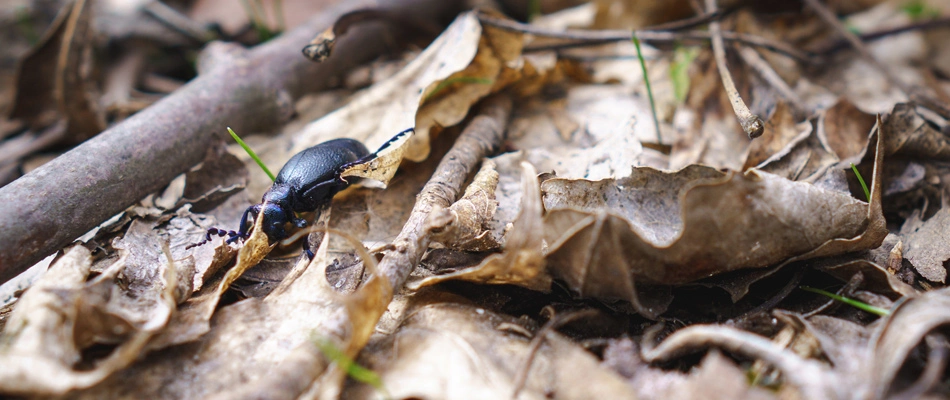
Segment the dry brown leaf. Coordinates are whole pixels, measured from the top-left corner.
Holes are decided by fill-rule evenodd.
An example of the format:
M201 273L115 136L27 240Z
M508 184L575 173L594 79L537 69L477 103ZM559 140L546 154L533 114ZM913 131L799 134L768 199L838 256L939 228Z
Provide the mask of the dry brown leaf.
M885 122L886 130L891 133L886 139L887 155L893 154L911 157L943 161L950 161L950 139L938 130L916 111L914 107L907 103L896 104Z
M155 353L95 387L74 393L75 398L106 398L125 397L148 398L203 398L215 395L227 397L249 396L261 389L270 398L297 398L327 366L314 341L319 337L331 340L340 349L352 357L371 332L377 315L384 311L386 304L379 299L388 299L387 289L375 281L386 281L373 278L352 296L339 295L327 282L326 266L337 261L328 257L328 239L317 250L312 264L303 257L297 267L303 272L295 279L287 279L265 299L253 298L223 307L216 312L208 332L198 337L195 343L171 348ZM217 286L205 288L215 292L227 286L227 280ZM350 323L340 323L341 317Z
M822 128L818 130L818 136L829 152L833 152L839 160L856 163L865 152L866 147L871 144L868 140L875 123L875 117L860 110L846 99L840 99L835 105L825 111L821 120ZM889 130L893 135L897 135L897 131Z
M927 335L941 326L950 323L950 289L944 288L925 293L918 297L909 299L896 307L884 324L880 325L871 338L869 359L861 373L871 390L868 394L878 398L886 398L899 378L898 372L908 360L914 350Z
M706 355L698 368L692 371L690 375L683 385L675 387L671 392L667 394L667 398L697 400L714 398L721 399L738 399L753 400L776 399L776 395L760 387L750 386L746 373L730 360L717 351L712 351Z
M800 142L809 136L812 131L812 125L807 122L796 123L792 111L786 103L779 102L773 114L766 123L765 131L769 133L752 142L744 165L741 170L746 170L785 156Z
M505 323L520 326L517 320L482 309L437 299L433 304L416 299L395 333L374 339L362 353L358 362L378 374L385 389L392 398L446 398L489 399L510 398L515 389L515 378L530 353L530 340L522 335L500 329ZM529 368L526 382L518 399L545 399L636 398L630 387L616 374L603 366L589 353L558 334L550 333L545 338ZM343 398L373 398L377 393L370 385L352 384L343 394Z
M582 295L631 301L639 311L651 315L651 309L637 306L636 283L679 284L738 269L765 267L779 263L869 249L879 246L886 233L880 202L880 171L882 167L882 135L876 135L878 141L870 204L855 199L848 194L782 178L752 169L745 174L731 172L724 174L711 168L695 166L673 173L666 173L646 168L636 168L628 178L598 181L551 179L542 184L545 206L549 211L545 219L545 234L548 247L546 259L554 275L567 282L569 287Z
M493 91L496 85L507 84L501 75L509 57L520 55L520 34L505 33L483 30L473 12L462 15L425 50L396 75L375 85L354 99L347 106L312 123L294 138L292 149L293 154L330 138L345 136L361 140L371 148L378 147L391 138L396 131L414 127L415 133L406 150L405 157L416 162L425 159L429 152L430 129L454 125L463 119L472 105Z
M165 254L148 250L157 247L157 238L149 232L151 227L141 223L139 230L129 233L124 241L128 247L120 251L121 257L98 277L89 282L85 282L90 270L90 252L82 246L75 246L48 271L21 299L0 337L0 361L4 366L0 371L0 392L8 394L39 395L61 395L70 390L92 386L135 361L151 337L166 324L175 308L178 270L167 267ZM94 344L119 345L102 359L90 359L81 352ZM91 368L81 368L83 363L91 364ZM114 284L120 278L124 285Z
M470 185L466 189L461 199L452 204L448 209L441 211L433 211L431 219L446 218L448 222L439 225L445 226L440 232L432 234L432 240L455 250L480 252L494 250L501 247L500 238L501 232L492 231L491 223L498 205L495 196L495 190L498 184L498 175L493 161L486 159Z
M429 277L417 283L406 285L412 290L442 282L455 279L492 284L513 284L540 291L550 291L551 277L545 270L541 252L542 244L542 236L538 234L543 228L541 221L541 208L539 186L536 172L529 162L522 162L522 192L521 209L506 236L504 251L500 254L494 254L482 261L479 265L448 274Z
M901 228L900 233L903 244L903 255L923 277L932 282L945 283L947 274L947 262L950 258L950 246L948 246L948 238L950 238L950 205L944 204L937 213L925 221L922 220L921 211L916 209Z

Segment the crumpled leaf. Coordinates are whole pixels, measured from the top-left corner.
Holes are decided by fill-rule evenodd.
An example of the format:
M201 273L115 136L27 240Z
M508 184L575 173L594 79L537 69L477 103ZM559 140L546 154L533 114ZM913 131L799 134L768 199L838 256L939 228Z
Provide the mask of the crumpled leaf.
M493 231L491 223L498 205L495 199L495 190L498 184L498 175L493 161L486 159L470 185L466 189L462 197L447 209L440 212L433 212L431 218L446 218L447 222L439 224L446 227L440 232L434 233L431 237L433 241L441 243L449 248L457 250L478 252L494 250L501 247L500 239L495 235L502 233Z
M209 149L202 163L185 174L185 185L180 203L175 205L180 206L184 203L192 204L191 209L196 212L203 212L207 211L217 204L237 191L245 188L248 180L247 176L248 172L246 165L233 155L227 151L226 146L218 145Z
M541 207L538 180L536 172L531 164L522 161L522 193L521 210L518 216L512 223L512 228L507 232L504 251L500 254L493 254L482 261L479 265L448 274L433 276L418 282L407 285L410 289L415 289L454 279L493 284L513 284L540 291L550 291L551 278L544 268L544 261L541 254L542 236L537 233L542 230Z
M408 144L413 135L414 130L411 128L398 134L385 143L376 153L376 157L368 162L354 165L343 171L340 175L342 177L355 176L372 179L382 183L385 187L395 174L406 150Z
M292 153L296 153L325 140L343 135L363 141L370 148L378 147L392 137L393 131L415 127L415 131L404 154L407 159L420 161L429 155L430 130L436 127L452 126L461 121L473 104L512 79L501 76L506 64L520 57L521 35L490 28L482 29L474 13L467 13L459 16L456 21L425 50L396 75L375 85L355 98L347 106L312 123L293 139Z
M546 258L554 275L566 281L571 289L585 296L618 298L636 303L635 283L680 284L721 273L746 268L763 268L774 264L873 248L880 245L887 233L881 213L880 174L882 166L882 135L877 134L878 142L873 178L871 204L865 203L837 190L826 190L807 183L795 182L753 169L744 174L733 172L722 173L709 167L693 166L670 174L647 168L635 168L628 178L598 181L551 179L541 184L547 214L545 218L545 234L548 247ZM639 306L638 311L650 314L650 309Z
M898 377L898 372L910 358L911 354L927 334L950 322L950 289L944 288L925 293L916 298L909 299L896 307L884 324L880 325L871 338L869 359L862 373L875 398L886 398Z
M147 248L155 246L157 238L148 232L151 228L143 224L144 229L128 234L124 242L150 241L152 246L137 244L120 250L121 257L98 277L86 283L91 264L90 252L82 246L74 246L22 297L0 336L0 384L0 393L61 395L70 390L92 386L135 361L151 337L166 324L175 308L176 294L181 295L177 280L178 271L164 264L167 254L150 252ZM91 360L81 352L95 344L119 345L101 360ZM90 363L92 368L81 368L82 363ZM120 278L124 285L114 284Z
M894 106L892 111L885 121L886 131L894 133L886 138L887 155L896 154L910 157L944 161L950 161L950 139L938 130L916 111L914 107L907 103L899 103Z
M355 349L360 348L373 330L378 314L384 312L387 303L379 300L391 297L386 279L371 278L355 294L343 297L327 283L326 267L337 260L328 257L329 240L325 240L317 250L312 261L302 258L295 268L300 274L293 274L264 299L253 298L223 307L216 312L208 332L198 337L196 343L172 347L144 359L94 387L75 393L75 398L111 398L127 396L141 398L205 398L214 395L226 397L251 396L259 389L267 398L298 398L328 366L314 343L316 336L331 340L350 357L355 357ZM227 279L217 286L207 288L217 292L226 286ZM372 259L363 249L359 256L366 261ZM239 256L252 261L256 253ZM257 251L266 252L266 247Z
M760 165L781 157L789 153L795 145L809 136L812 131L812 125L807 122L795 123L794 115L787 103L779 102L772 115L766 123L765 131L769 133L751 142L749 151L742 170L757 167L761 169Z
M521 326L517 320L482 309L438 299L430 303L416 298L409 307L397 331L392 334L375 338L362 353L358 363L380 375L383 386L392 398L434 398L497 399L511 397L515 387L515 378L531 351L530 340L519 334L525 328L504 330L504 326ZM603 366L588 352L557 334L549 333L545 338L528 370L527 379L518 399L543 399L636 398L632 390L619 376ZM372 398L376 396L374 387L363 384L351 384L343 394L342 398Z
M950 205L944 204L937 213L923 222L921 215L921 210L915 210L911 216L905 222L900 231L901 238L903 242L903 255L923 277L930 281L942 283L946 281L947 271L946 266L950 256L950 246L948 246L948 238L950 238Z

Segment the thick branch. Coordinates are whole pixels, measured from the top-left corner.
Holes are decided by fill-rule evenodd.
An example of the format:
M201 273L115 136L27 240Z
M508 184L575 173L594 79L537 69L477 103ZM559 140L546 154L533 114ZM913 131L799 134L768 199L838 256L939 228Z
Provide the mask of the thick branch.
M329 87L342 73L377 56L398 40L383 40L383 35L392 36L397 29L384 30L381 24L359 27L342 39L333 57L325 63L315 64L300 55L300 49L317 33L333 24L337 17L359 7L379 3L391 10L434 21L448 21L459 11L461 1L427 0L393 0L389 1L348 1L273 41L203 69L201 75L175 93L54 160L0 189L0 238L0 283L7 280L148 194L156 191L176 176L200 161L216 135L222 135L227 125L241 132L273 129L293 115L293 100L306 93Z

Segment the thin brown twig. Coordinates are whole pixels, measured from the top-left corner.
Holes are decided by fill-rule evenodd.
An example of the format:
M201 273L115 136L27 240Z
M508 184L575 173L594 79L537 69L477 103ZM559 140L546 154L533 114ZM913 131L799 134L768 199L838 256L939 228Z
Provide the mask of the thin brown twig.
M527 356L519 369L514 382L514 388L511 399L517 399L526 382L534 360L539 350L541 345L549 334L559 327L578 319L595 316L598 310L590 309L586 309L563 314L550 319L535 335L530 342Z
M877 31L864 33L858 36L861 42L866 42L875 41L889 36L912 31L918 31L935 29L950 26L950 17L943 17L909 24ZM818 46L813 52L815 54L826 56L837 51L848 47L851 43L846 39L838 39L823 45Z
M758 73L760 77L770 85L782 97L796 109L800 112L806 112L806 106L804 102L761 55L753 48L749 46L739 46L738 52L745 63Z
M634 34L643 42L650 43L659 43L705 41L711 40L711 33L703 31L691 31L679 32L640 30L635 31L619 30L557 30L538 27L514 21L497 18L483 14L479 14L479 20L486 25L512 31L559 39L578 41L574 43L563 44L566 47L572 47L590 46L592 41L596 44L623 41L631 41ZM722 32L723 40L741 43L770 50L805 63L813 63L814 59L812 55L797 49L783 42L771 40L757 36L733 32ZM535 48L526 47L525 51L539 51Z
M916 88L899 79L892 70L875 58L860 38L844 26L830 9L818 0L805 0L806 4L815 11L822 20L830 26L850 44L866 62L883 74L890 83L896 86L907 95L910 100L936 112L945 118L950 119L950 109L940 102L922 93Z
M731 10L718 10L714 12L707 13L684 19L669 22L649 27L643 30L652 31L674 31L686 29L706 24L714 20L718 20L729 14Z
M726 64L725 55L725 50L720 26L718 21L714 21L709 24L710 31L712 35L712 49L719 73L728 97L739 122L742 128L748 135L752 139L759 137L764 133L764 123L761 118L751 112L740 96ZM716 11L716 0L706 0L707 13Z

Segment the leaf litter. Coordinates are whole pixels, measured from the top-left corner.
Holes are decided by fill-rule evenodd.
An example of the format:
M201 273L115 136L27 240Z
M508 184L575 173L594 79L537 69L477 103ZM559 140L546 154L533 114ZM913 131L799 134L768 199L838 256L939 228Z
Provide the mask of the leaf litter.
M228 245L221 238L191 249L210 225L235 222L248 199L231 195L246 186L249 198L267 184L219 149L211 149L204 165L128 211L114 223L64 252L0 321L1 393L28 396L202 398L369 398L384 392L394 398L615 398L775 398L906 398L945 394L946 336L946 239L947 120L912 102L860 57L826 59L839 67L817 74L773 51L728 60L738 92L765 121L765 136L750 141L738 124L709 51L704 48L671 75L673 51L647 40L644 52L659 114L659 144L639 67L627 42L587 49L523 53L528 46L558 42L482 23L475 12L463 14L437 39L393 75L350 97L343 107L307 125L293 124L262 148L265 160L281 161L300 150L335 137L355 137L375 149L409 127L416 131L392 143L383 159L348 172L368 179L339 195L321 215L311 236L312 260L290 244L270 244L257 222L246 242ZM504 145L482 165L459 197L425 212L426 269L415 269L405 287L375 261L407 250L391 244L415 206L413 200L482 99L507 90L518 94ZM806 32L817 35L821 21L798 15L799 31L745 9L722 19L722 29L804 42ZM875 43L873 52L903 77L918 74L921 48L942 46L916 31ZM840 294L891 310L878 319L797 290L774 278L785 276L831 291L848 281ZM538 19L549 28L607 27L602 4ZM858 29L909 23L883 4L849 18ZM356 383L326 350L326 343L379 376L380 386ZM720 300L704 286L726 289L735 319L699 317L688 312ZM259 291L232 288L257 264L288 266L263 278L273 283ZM619 322L621 333L597 331L594 319ZM672 11L659 5L641 18L661 20ZM851 163L870 185L870 199L863 196ZM592 315L563 326L554 323L571 314ZM764 327L752 328L753 316L769 320ZM740 42L726 54L753 48ZM682 355L712 349L701 359Z

